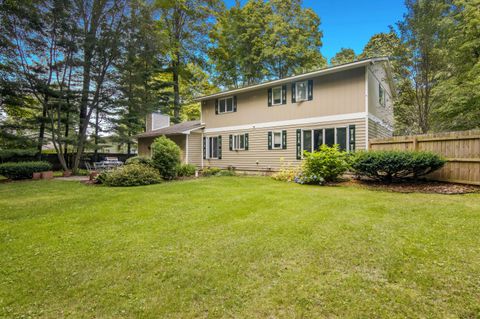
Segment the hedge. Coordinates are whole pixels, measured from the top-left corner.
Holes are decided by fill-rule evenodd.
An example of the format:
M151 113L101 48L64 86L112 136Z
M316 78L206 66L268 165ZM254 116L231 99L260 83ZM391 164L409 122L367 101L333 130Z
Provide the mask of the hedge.
M160 183L162 180L160 175L158 171L150 166L142 164L128 164L130 165L125 165L112 170L103 172L97 177L97 181L106 185L115 187L120 186L137 186L155 184Z
M43 161L33 161L31 162L9 162L0 164L0 175L1 175L13 180L26 179L32 178L33 173L51 170L51 164L47 162Z

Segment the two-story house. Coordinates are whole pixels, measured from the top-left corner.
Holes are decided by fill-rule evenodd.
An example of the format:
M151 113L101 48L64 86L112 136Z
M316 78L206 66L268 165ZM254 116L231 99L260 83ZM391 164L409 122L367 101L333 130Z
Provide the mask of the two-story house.
M370 138L391 136L393 131L393 89L388 58L373 58L327 68L299 75L201 97L201 120L156 129L152 128L145 133L138 136L140 154L149 154L149 146L156 136L165 135L175 141L183 149L183 161L202 167L234 168L239 170L263 171L278 170L282 163L300 163L304 150L313 151L323 144L331 145L338 144L341 149L351 151L367 149Z

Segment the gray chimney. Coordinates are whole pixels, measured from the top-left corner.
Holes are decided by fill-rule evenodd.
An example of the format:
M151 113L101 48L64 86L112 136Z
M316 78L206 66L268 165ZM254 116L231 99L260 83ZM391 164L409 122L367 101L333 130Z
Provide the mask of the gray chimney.
M146 131L149 132L153 130L157 130L166 127L170 126L170 116L163 114L159 112L155 112L148 115L146 121Z

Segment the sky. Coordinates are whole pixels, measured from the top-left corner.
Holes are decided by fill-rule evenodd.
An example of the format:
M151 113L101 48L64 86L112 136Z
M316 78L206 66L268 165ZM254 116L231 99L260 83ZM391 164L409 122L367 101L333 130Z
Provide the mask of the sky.
M406 10L404 4L404 0L304 0L303 6L311 8L318 14L321 20L321 29L323 32L323 45L321 49L322 54L328 59L334 56L342 47L351 48L358 54L362 52L365 45L373 34L389 31L388 26L393 25L402 18ZM229 7L234 4L236 0L224 0ZM248 0L242 0L242 4Z

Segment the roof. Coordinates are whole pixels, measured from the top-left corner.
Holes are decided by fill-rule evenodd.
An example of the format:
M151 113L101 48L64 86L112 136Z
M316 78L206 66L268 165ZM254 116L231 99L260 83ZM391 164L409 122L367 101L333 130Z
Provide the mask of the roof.
M187 134L194 130L196 130L204 127L199 120L194 121L190 121L184 122L174 125L159 129L143 133L136 136L137 138L150 137L155 137L163 135Z
M228 95L247 92L252 91L258 89L269 87L273 85L278 85L304 79L310 78L314 76L320 76L334 73L348 70L379 62L387 62L390 60L386 57L378 57L374 58L370 58L348 63L332 66L324 68L314 71L302 74L284 78L276 80L269 81L254 85L244 87L236 89L228 90L217 93L204 96L200 97L195 100L201 101L228 96Z

